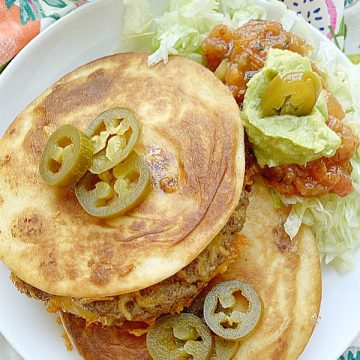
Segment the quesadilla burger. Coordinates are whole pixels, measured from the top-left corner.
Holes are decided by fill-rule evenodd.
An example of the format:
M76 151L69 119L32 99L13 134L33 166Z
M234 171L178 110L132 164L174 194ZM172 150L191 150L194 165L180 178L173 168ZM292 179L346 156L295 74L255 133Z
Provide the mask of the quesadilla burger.
M311 334L318 314L321 295L321 280L316 242L311 233L304 228L292 242L282 228L288 210L273 208L270 192L260 179L254 181L252 176L245 177L245 162L250 159L244 150L244 132L238 104L223 83L205 67L183 57L173 55L167 63L148 68L146 53L125 53L103 58L80 67L55 83L23 111L10 126L0 142L2 152L0 173L1 221L0 258L12 272L11 279L17 288L30 297L44 301L48 310L59 314L64 327L73 345L84 359L173 359L183 358L206 359L253 358L266 353L276 358L295 358L301 353ZM248 204L249 215L243 230Z
M149 69L146 54L128 53L101 59L81 67L60 80L46 91L16 118L1 140L2 157L1 176L1 232L0 255L5 264L13 271L15 283L24 291L66 311L90 316L89 320L109 324L131 320L148 320L183 307L188 304L215 274L225 267L235 233L241 228L244 218L244 206L241 197L245 163L242 125L235 101L219 81L207 69L184 58L176 57L166 66L162 65ZM90 184L83 184L83 188L51 186L44 181L39 171L49 138L63 125L73 125L84 133L100 114L99 135L88 136L96 148L105 136L104 149L94 154L94 160L113 159L111 152L123 153L122 141L130 143L134 132L140 132L132 153L141 159L141 168L132 180L135 164L131 154L123 162L123 174L117 175L117 181L109 180L109 171L98 174L87 171L83 178L90 177ZM66 165L66 154L76 151L76 138L66 132L54 141L53 151L45 164L54 176ZM145 199L137 206L119 216L106 217L106 213L123 200L122 194L132 197L144 173L151 174ZM124 109L137 119L137 131L124 113L117 114L116 109ZM101 193L106 186L114 189L112 198ZM144 300L136 291L149 288ZM170 292L162 299L155 294L163 295L164 288ZM116 112L107 117L109 109ZM89 206L80 206L88 200ZM53 163L60 164L58 170Z

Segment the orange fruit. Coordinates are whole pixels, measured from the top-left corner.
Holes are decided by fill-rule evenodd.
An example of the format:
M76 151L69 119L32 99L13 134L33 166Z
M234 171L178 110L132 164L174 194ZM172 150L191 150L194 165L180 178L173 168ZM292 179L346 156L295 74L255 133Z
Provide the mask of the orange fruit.
M29 21L24 25L21 24L20 17L20 10L18 6L14 5L9 9L6 6L4 1L0 1L0 65L1 65L12 59L28 42L40 32L40 20L33 21Z

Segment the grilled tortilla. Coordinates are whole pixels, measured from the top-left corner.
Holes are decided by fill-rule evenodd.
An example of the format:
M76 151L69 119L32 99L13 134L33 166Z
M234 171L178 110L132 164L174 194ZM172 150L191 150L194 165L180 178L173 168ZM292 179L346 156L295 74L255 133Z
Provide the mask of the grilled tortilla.
M251 284L258 292L263 300L264 314L259 325L251 336L241 342L234 360L253 360L257 359L276 360L295 360L302 353L311 335L317 320L321 298L321 276L319 258L315 238L309 229L304 226L292 242L284 231L283 226L287 214L286 209L276 210L274 208L269 190L262 184L256 184L251 193L245 225L240 235L237 239L238 257L230 267L217 281L236 279L241 279ZM87 325L83 319L70 314L63 313L61 317L63 325L75 348L85 360L136 359L151 359L146 350L145 335L138 337L129 334L129 328L116 326L110 327L95 324Z
M322 285L320 263L316 240L311 230L303 226L292 242L282 227L287 215L287 209L275 210L269 189L261 183L254 187L251 195L246 220L239 241L241 248L239 255L235 262L224 275L225 280L237 278L249 283L257 290L263 301L264 309L263 319L254 333L248 338L241 342L238 353L233 359L238 360L243 359L250 360L260 359L275 360L290 360L297 359L304 349L312 333L318 317L321 299Z
M104 58L80 67L54 84L22 112L10 126L0 141L0 259L23 281L49 294L82 298L97 298L132 292L155 284L173 275L197 257L223 228L239 201L244 175L244 157L243 132L239 110L233 97L216 77L202 66L182 57L172 57L167 65L160 64L150 69L147 64L147 54L127 53ZM38 169L42 152L50 135L58 126L70 123L85 131L93 119L101 112L116 106L126 106L134 110L141 125L141 135L135 150L146 159L151 172L152 188L150 194L141 206L114 221L98 220L85 213L76 200L73 189L60 190L50 187L41 179ZM170 178L176 183L176 192L165 192L161 180Z

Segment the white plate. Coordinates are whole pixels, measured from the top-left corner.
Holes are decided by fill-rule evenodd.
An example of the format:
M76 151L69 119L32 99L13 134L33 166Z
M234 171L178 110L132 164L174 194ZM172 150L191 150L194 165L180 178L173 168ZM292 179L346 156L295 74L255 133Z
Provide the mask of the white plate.
M10 64L0 76L0 128L1 134L19 112L32 100L62 75L91 60L114 53L120 44L123 7L121 0L104 0L90 3L62 19L42 33L25 48ZM26 360L66 360L79 359L75 352L67 352L61 334L61 328L56 324L55 317L48 313L41 302L29 299L17 291L8 278L10 272L0 263L0 331ZM303 360L312 360L317 359L334 360L344 351L360 330L360 252L355 255L355 268L345 276L341 276L331 268L323 268L323 297L320 318L313 335L301 358ZM315 44L324 39L316 30L309 28ZM269 16L276 20L282 15L267 4ZM164 6L158 1L153 1L155 11ZM346 63L346 59L339 51L339 60ZM257 3L264 4L263 0L256 0Z

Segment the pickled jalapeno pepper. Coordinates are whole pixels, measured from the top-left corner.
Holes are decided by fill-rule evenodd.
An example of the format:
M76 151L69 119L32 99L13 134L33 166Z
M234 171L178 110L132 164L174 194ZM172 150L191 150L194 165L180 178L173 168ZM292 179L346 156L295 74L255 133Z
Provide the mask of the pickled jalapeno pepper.
M94 153L93 160L90 171L95 174L99 174L113 168L127 157L133 149L138 140L140 132L140 125L133 111L127 108L118 108L120 107L107 110L96 117L85 133L90 137L94 147Z
M93 150L92 142L84 133L72 125L68 124L58 128L50 137L43 152L41 162L39 168L40 174L46 183L59 187L69 187L75 185L91 165Z
M236 341L232 341L226 340L220 337L215 335L213 338L213 348L210 360L231 360L237 351L240 345L240 342Z
M148 350L154 360L182 360L186 359L201 360L207 360L211 357L212 343L212 336L210 331L200 318L192 314L186 313L182 313L177 315L170 315L162 317L155 322L148 332L146 342Z
M249 285L239 280L232 280L223 282L215 286L208 294L205 299L204 306L204 318L206 323L215 334L226 340L239 340L250 334L256 327L260 319L262 312L262 302L256 291ZM240 291L250 304L246 312L237 309L237 300L233 294Z
M131 152L129 156L122 162L109 171L97 175L88 171L78 183L75 188L75 193L78 200L81 205L89 214L99 218L112 218L123 214L141 204L149 193L150 189L150 172L144 160L135 152Z
M291 72L284 75L276 75L271 81L267 87L262 97L261 102L262 111L264 117L276 115L285 115L304 116L310 114L318 99L321 89L321 83L318 75L310 71L306 71L304 72Z

